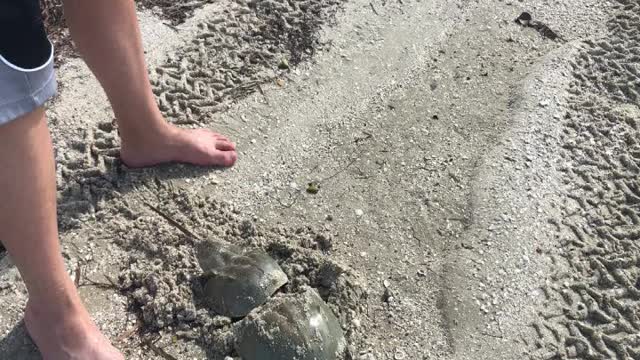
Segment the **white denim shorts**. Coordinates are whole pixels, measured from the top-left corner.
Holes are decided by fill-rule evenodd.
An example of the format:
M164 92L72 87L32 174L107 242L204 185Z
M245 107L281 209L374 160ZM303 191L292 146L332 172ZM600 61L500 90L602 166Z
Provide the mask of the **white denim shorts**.
M56 94L57 84L56 82L53 58L53 46L51 46L51 53L47 61L43 64L35 68L29 69L22 68L10 62L0 54L0 126L8 123L20 117L33 111L42 105Z

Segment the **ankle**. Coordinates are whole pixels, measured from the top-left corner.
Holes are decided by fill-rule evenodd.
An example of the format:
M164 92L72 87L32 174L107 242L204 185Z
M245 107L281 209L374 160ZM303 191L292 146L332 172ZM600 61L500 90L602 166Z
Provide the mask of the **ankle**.
M86 331L88 327L92 324L89 315L77 294L68 294L44 302L37 299L29 299L25 311L25 321L27 325L40 324L48 324L53 327L50 330L58 336L69 336L72 342L74 336L82 336Z
M135 118L118 116L118 128L122 144L132 145L148 143L160 139L170 137L175 129L172 125L167 122L159 111L160 110L156 110L142 111L137 112Z
M74 287L69 289L60 289L57 291L53 291L48 294L43 296L36 294L31 295L27 304L26 310L28 314L34 317L54 322L64 321L70 317L86 315L86 311Z

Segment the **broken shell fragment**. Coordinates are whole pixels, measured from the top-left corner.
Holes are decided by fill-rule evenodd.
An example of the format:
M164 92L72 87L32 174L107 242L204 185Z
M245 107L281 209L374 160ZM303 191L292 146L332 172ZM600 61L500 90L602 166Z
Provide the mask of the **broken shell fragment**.
M199 244L197 250L199 263L205 273L206 281L204 292L208 305L219 314L234 318L240 318L245 316L255 308L263 304L281 287L288 282L288 278L276 261L261 249L243 249L237 246L220 242L206 241Z
M344 334L339 322L331 310L320 297L316 291L307 287L303 293L290 294L275 298L271 300L261 308L254 311L240 323L239 334L236 346L236 352L245 360L334 360L343 352L345 345Z

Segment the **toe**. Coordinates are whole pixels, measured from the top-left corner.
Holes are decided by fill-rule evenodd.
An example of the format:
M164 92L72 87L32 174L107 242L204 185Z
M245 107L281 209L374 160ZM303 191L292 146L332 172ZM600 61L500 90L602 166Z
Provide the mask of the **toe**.
M216 153L214 154L212 159L214 163L213 165L215 165L227 167L234 165L237 159L237 153L234 151L216 151Z
M218 140L229 141L229 140L226 136L213 132L211 134L214 138L214 139Z
M216 140L215 148L218 150L224 151L228 151L235 150L235 144L229 141L222 140L218 140L217 142Z

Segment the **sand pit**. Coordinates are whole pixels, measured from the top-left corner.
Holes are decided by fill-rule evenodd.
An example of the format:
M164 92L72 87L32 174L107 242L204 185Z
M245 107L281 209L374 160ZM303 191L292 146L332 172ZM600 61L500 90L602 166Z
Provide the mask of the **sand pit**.
M118 131L106 99L86 67L77 59L60 59L61 95L50 106L49 116L56 149L60 225L65 261L99 327L129 359L236 359L333 357L344 360L423 359L634 359L640 356L637 245L640 225L638 123L640 116L638 52L640 9L633 1L414 1L307 0L298 2L221 0L184 2L140 1L141 21L154 92L166 119L185 127L212 127L237 141L241 160L232 170L204 169L178 165L133 171L120 164ZM27 292L8 256L0 257L0 359L39 359L20 322ZM225 246L203 247L208 240ZM244 298L230 306L228 298Z

